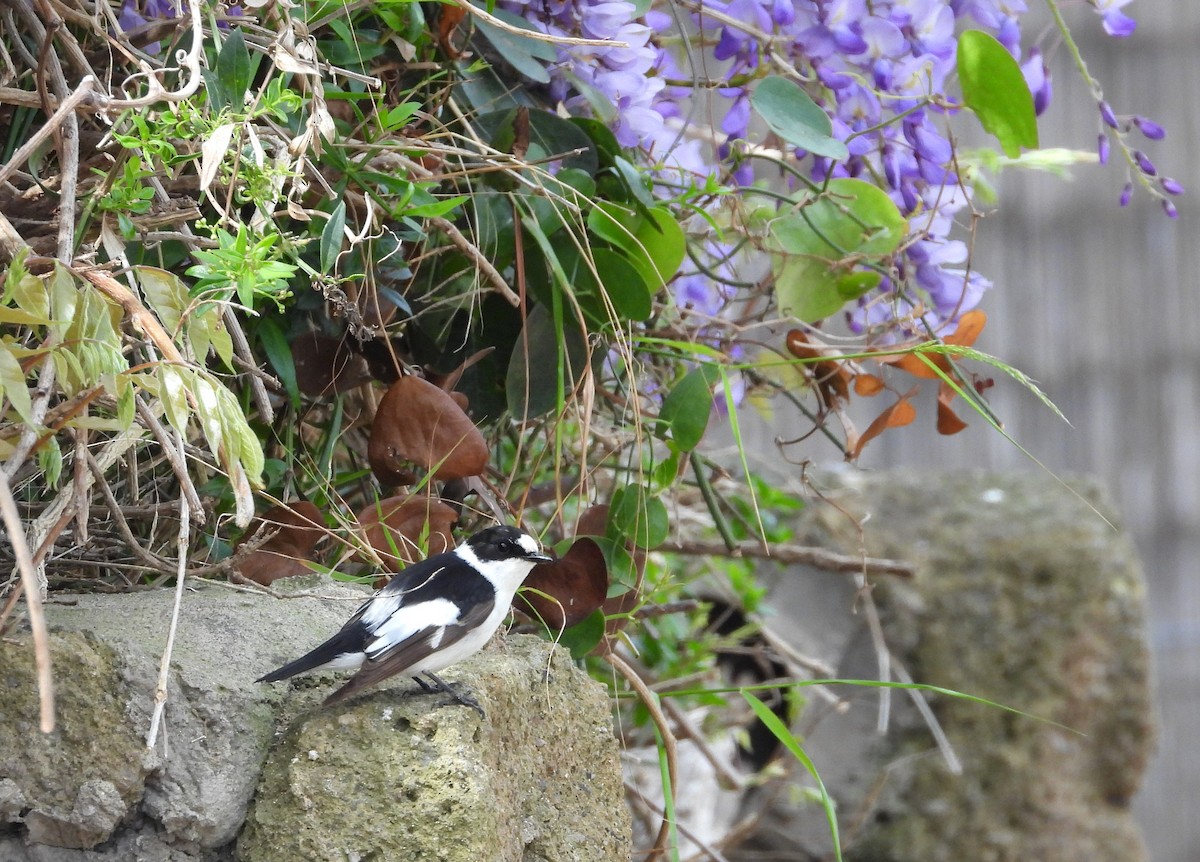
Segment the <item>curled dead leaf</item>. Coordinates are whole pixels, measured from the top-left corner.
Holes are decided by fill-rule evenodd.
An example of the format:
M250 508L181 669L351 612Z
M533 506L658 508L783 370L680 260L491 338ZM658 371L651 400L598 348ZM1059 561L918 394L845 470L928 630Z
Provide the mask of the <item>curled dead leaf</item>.
M486 466L489 453L483 436L453 397L426 380L412 375L403 377L391 387L380 402L372 427L368 450L368 460L376 476L386 484L410 484L413 480L412 464L432 471L435 478L446 480L481 474Z
M427 556L441 553L453 547L452 529L458 517L456 510L440 500L423 495L402 495L388 498L366 507L358 513L359 526L366 541L375 551L385 566L392 572L396 572ZM423 537L426 542L427 554L421 551ZM369 561L364 554L358 558Z
M936 425L938 433L944 435L954 435L969 426L955 412L950 405L956 394L952 388L943 382L939 387L937 399L937 421Z
M952 362L947 355L927 352L921 355L910 353L883 356L877 357L881 363L892 365L920 379L942 379L929 362L949 377L952 373ZM945 344L967 347L973 345L986 324L986 314L979 310L972 310L962 315L955 331L942 339Z
M834 407L838 401L847 401L849 396L850 371L842 361L831 357L821 348L810 344L803 330L793 329L787 333L786 344L788 351L798 359L807 360L803 367L810 376L823 405L827 408Z
M555 632L579 623L604 605L610 580L603 552L598 544L590 538L584 537L576 540L564 556L550 563L543 563L534 567L514 601L514 607L533 618L543 621L550 631Z
M267 586L281 578L310 574L312 570L306 563L310 562L317 543L327 532L320 511L313 503L306 501L295 501L288 504L271 508L261 515L234 546L234 551L264 530L279 530L275 535L237 564L236 569L240 577Z

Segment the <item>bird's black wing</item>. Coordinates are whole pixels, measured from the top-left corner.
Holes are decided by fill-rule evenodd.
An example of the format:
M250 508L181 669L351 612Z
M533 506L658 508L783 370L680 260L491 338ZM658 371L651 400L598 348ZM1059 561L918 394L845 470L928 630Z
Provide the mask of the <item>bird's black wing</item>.
M324 701L324 705L330 705L342 701L363 689L398 674L402 674L437 650L443 650L455 644L487 619L495 605L494 599L475 603L453 624L444 626L431 626L418 631L383 652L364 662L360 670L344 685L335 691Z

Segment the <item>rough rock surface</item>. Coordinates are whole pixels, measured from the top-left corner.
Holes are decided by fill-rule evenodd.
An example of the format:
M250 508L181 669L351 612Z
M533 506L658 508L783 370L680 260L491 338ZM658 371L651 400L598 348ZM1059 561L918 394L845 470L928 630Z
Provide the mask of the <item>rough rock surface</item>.
M445 694L418 695L414 682L405 679L353 701L345 709L309 711L293 722L267 761L257 799L237 848L243 862L291 862L295 860L395 859L416 862L614 862L628 858L630 834L605 691L572 665L566 652L530 635L509 638L503 651L491 651L447 671L443 678L467 687L485 708L486 717L456 703L432 710L431 702L447 702Z
M519 835L528 860L616 860L621 854L604 856L595 847L619 848L628 832L608 708L602 691L573 668L564 653L550 664L545 645L532 644L477 659L447 671L448 678L461 671L489 706L488 723L482 728L473 710L438 707L435 697L406 697L407 679L344 707L313 712L333 683L318 677L273 686L255 685L254 678L317 644L349 616L366 592L314 576L275 585L290 595L282 600L215 585L199 585L185 594L174 650L165 716L156 749L145 748L155 684L174 599L173 591L150 591L127 595L58 595L48 606L59 728L47 738L37 731L37 701L32 653L28 643L0 643L0 862L230 862L271 745L295 718L303 716L294 733L324 726L332 738L304 750L335 751L344 759L340 805L365 809L388 799L376 829L424 834L419 818L454 819L460 798L444 791L432 808L428 794L404 817L395 818L399 798L367 794L361 763L375 761L378 746L362 718L390 708L416 728L433 728L439 740L461 733L462 745L439 752L445 775L474 775L490 795L485 806L505 837ZM285 810L290 799L260 804L255 834L264 835L264 812ZM607 844L590 825L576 825L575 818L603 824ZM537 771L516 774L513 769L536 762ZM550 683L532 683L549 666ZM480 744L497 747L481 760ZM273 858L322 858L303 854Z
M962 766L962 775L952 775L906 693L894 692L891 730L883 738L875 733L879 690L838 688L854 705L848 715L819 718L821 702L800 722L807 750L838 800L846 858L860 862L1028 862L1140 862L1147 857L1129 808L1153 745L1142 575L1129 536L1105 521L1118 522L1097 484L1079 479L1066 488L1050 477L1032 475L855 473L829 479L828 493L848 514L828 506L812 505L802 521L803 540L851 552L900 559L916 564L914 581L878 577L873 593L891 652L917 681L976 695L1044 720L941 695L928 700ZM771 625L797 648L830 661L841 678L877 678L877 656L859 616L848 618L855 588L848 577L790 569L777 577L769 600L779 613ZM828 830L812 805L799 809L780 796L758 836L730 859L821 859L829 845Z

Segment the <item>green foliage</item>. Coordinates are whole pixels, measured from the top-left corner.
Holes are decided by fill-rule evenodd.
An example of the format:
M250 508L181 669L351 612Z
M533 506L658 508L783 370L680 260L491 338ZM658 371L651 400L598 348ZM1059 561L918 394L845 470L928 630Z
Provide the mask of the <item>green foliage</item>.
M845 160L849 155L846 144L832 137L832 124L829 117L797 83L782 77L773 76L763 79L753 90L750 98L751 104L772 130L788 143L819 156L825 156L835 160Z
M907 234L907 222L887 194L876 186L857 179L834 179L820 195L804 195L797 203L796 209L777 218L770 224L770 233L776 249L775 266L777 301L781 310L805 321L816 321L836 313L849 301L856 299L878 285L882 272L887 272L894 254Z
M969 30L960 35L957 51L957 62L964 104L976 114L984 128L996 137L1008 158L1018 158L1021 148L1038 149L1038 134L1033 99L1017 61L996 38L980 30Z
M186 274L196 279L192 293L207 300L227 301L235 294L242 307L253 311L257 299L268 299L280 306L291 294L287 281L296 273L297 265L281 262L281 235L256 236L246 224L238 224L236 235L218 227L213 229L213 237L218 243L218 249L192 252L199 263L189 268Z

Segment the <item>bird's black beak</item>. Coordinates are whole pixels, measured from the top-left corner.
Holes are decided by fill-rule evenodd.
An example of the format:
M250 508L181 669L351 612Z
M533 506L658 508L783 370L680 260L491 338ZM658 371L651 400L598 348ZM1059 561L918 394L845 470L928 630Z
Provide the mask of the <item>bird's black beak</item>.
M543 553L535 553L527 556L527 559L536 563L551 563L555 561L555 558Z

